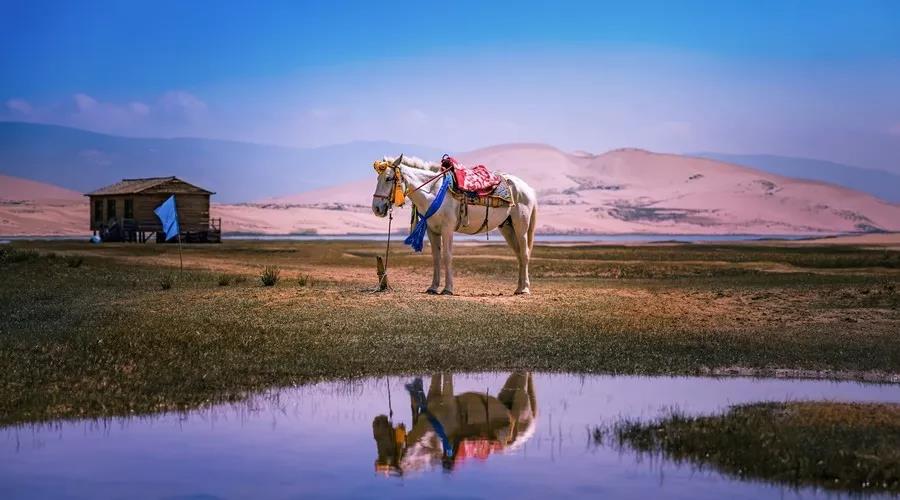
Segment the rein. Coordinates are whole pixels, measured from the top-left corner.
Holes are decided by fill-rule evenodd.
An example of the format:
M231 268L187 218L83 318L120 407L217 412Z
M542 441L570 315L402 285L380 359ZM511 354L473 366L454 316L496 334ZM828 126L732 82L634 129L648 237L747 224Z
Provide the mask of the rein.
M398 179L401 178L399 167L395 167L395 173L389 195L373 194L373 198L386 199L390 202L392 207L395 203L396 205L395 195ZM452 165L451 167L443 168L433 176L412 190L405 190L403 194L407 196L420 190L427 185L433 182L442 176L447 172L453 169Z
M451 167L443 168L435 175L408 193L409 194L413 193L419 190L428 184L429 184L437 179L453 168L452 165Z

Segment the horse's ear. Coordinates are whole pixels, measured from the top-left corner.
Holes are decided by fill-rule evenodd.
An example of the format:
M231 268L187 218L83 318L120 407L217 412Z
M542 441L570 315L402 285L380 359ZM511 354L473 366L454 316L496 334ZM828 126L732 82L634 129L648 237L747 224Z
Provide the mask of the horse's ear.
M401 156L400 154L393 163L392 167L397 167L401 165L403 159L403 155L401 152Z

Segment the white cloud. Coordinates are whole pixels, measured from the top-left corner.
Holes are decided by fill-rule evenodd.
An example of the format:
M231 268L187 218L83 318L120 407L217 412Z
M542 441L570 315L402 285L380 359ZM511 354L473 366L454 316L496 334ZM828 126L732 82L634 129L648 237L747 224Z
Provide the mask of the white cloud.
M6 101L5 105L8 110L17 113L28 116L32 114L33 110L31 105L27 100L17 98L13 98Z
M17 120L61 125L114 134L169 136L179 134L205 135L201 129L197 128L207 114L208 108L205 102L191 93L181 90L171 90L148 102L137 100L122 102L106 101L83 92L74 93L65 101L40 105L34 105L22 98L9 98L0 110L0 119Z
M207 111L207 107L206 103L191 93L181 90L173 90L162 95L158 101L158 106L161 111L171 115L180 116L193 120L202 117Z
M89 111L98 107L98 101L92 97L86 94L78 93L73 96L73 98L76 108L80 112L85 112Z
M42 112L49 121L60 120L62 124L106 132L126 131L142 124L149 110L136 106L134 102L123 104L112 102L102 101L85 93L77 93L72 96L73 106L67 107L63 105L62 110L52 107Z
M134 101L129 103L129 107L133 113L137 115L144 116L148 115L150 112L150 107L145 104L141 102Z

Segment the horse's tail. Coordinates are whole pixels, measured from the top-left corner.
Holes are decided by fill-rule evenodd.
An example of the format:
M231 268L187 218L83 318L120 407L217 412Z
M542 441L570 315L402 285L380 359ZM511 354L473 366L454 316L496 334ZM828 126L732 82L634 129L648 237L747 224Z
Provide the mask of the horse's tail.
M537 222L537 205L535 201L535 205L532 209L528 231L528 241L529 255L531 255L532 250L534 242L534 238Z

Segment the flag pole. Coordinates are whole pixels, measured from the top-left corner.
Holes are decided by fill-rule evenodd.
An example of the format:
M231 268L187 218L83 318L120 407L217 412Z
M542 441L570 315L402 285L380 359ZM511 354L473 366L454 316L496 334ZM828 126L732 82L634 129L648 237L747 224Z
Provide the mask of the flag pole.
M177 206L177 202L174 195L172 195L173 203L175 205L174 216L178 234L179 259L180 263L180 269L179 273L183 275L183 263L182 240L182 236L181 227L178 215Z
M175 201L175 210L174 214L176 225L178 232L179 262L180 260L180 274L183 274L183 263L182 240L182 236L181 227L178 215L177 208L177 202L175 199L175 195L172 195L173 201Z

